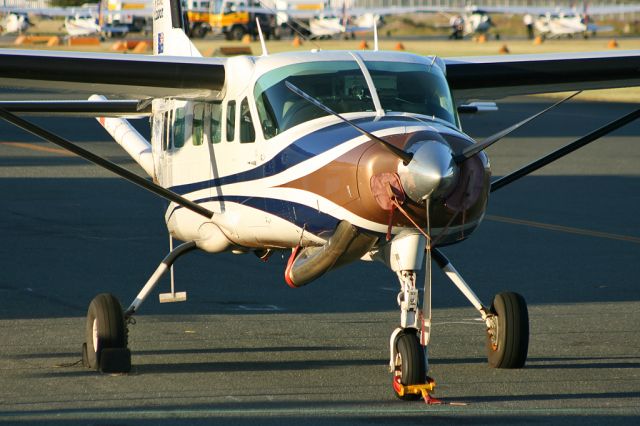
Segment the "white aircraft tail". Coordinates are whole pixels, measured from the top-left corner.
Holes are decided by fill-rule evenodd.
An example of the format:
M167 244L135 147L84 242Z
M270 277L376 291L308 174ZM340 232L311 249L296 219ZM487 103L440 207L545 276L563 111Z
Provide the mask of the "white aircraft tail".
M202 57L202 56L185 33L184 28L184 18L180 0L153 0L153 55L180 56Z

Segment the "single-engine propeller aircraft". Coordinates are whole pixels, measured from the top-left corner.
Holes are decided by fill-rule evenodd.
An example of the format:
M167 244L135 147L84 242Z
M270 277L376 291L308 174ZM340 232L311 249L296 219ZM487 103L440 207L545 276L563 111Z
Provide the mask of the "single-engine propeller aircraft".
M104 371L129 371L131 366L126 327L160 279L178 258L193 250L251 252L266 260L275 251L291 252L283 277L290 287L299 287L342 265L361 259L382 261L398 275L400 322L390 337L390 367L394 392L402 399L430 398L434 383L429 377L426 353L431 331L431 267L433 259L478 311L486 325L486 345L490 367L519 368L526 364L529 336L528 310L523 296L512 292L499 293L490 304L482 303L440 248L465 241L482 222L490 194L526 175L640 117L639 109L508 175L493 180L485 149L552 107L481 141L474 141L461 130L458 114L476 112L482 105L455 105L453 95L457 100L491 98L521 94L640 85L640 51L441 59L400 52L362 51L314 51L203 59L184 33L179 1L154 1L154 56L40 51L0 50L0 80L5 87L48 88L101 94L88 100L0 102L0 117L109 170L169 201L165 216L169 234L182 242L164 258L130 305L123 310L117 298L109 293L98 294L90 303L86 320L86 339L82 347L84 366ZM98 156L21 117L27 113L94 115L151 179L146 179ZM150 115L152 131L148 142L122 116ZM416 272L426 267L423 299L420 303ZM160 296L167 301L185 299L183 294L173 292Z

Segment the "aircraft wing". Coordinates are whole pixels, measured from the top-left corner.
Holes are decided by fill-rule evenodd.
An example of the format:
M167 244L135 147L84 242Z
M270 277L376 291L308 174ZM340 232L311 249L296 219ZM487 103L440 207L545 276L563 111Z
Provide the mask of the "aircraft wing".
M90 94L97 93L123 99L143 99L168 96L193 99L220 99L225 81L224 59L216 58L203 58L72 52L61 52L0 49L0 89L39 88L77 94Z
M454 96L458 102L474 99L497 99L509 96L581 90L599 89L636 86L640 86L640 51L630 51L570 53L534 55L523 55L445 58L447 77Z

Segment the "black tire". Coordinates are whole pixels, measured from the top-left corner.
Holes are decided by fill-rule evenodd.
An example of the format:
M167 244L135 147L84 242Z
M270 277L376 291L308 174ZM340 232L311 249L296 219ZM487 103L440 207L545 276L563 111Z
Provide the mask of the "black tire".
M95 297L91 302L88 310L85 330L86 352L86 363L88 367L96 370L100 369L100 359L102 350L108 348L121 348L123 349L127 347L127 337L123 313L121 306L116 297L111 294L103 293Z
M529 341L529 322L527 306L523 297L517 293L505 292L496 295L490 310L494 315L496 326L487 332L486 345L489 365L494 368L514 369L523 367L526 361Z
M401 384L406 385L424 384L426 382L425 359L424 350L419 341L417 336L414 332L406 331L398 335L396 339L396 349L397 353L395 363L397 371L393 374L400 377ZM401 396L396 391L396 396L401 399L407 401L414 401L420 399L420 395L408 394Z
M243 37L245 34L245 30L240 26L237 26L233 27L231 32L232 36L231 39L240 41Z

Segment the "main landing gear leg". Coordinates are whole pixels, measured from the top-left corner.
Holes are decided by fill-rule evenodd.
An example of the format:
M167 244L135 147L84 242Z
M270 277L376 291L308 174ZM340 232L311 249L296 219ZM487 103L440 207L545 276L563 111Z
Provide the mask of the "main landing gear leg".
M391 355L389 368L393 376L393 386L396 396L403 400L416 400L420 398L420 393L407 392L408 387L418 385L429 385L429 391L433 388L426 375L427 365L426 346L421 345L418 331L421 314L418 304L419 294L416 284L416 275L415 271L404 270L397 272L401 287L397 299L401 312L400 326L392 334L390 338L390 351Z
M434 248L432 252L433 258L446 275L480 313L487 326L486 344L488 361L490 367L511 369L523 367L527 357L529 337L529 322L527 306L523 297L517 293L509 292L497 293L490 308L486 308L450 262L439 250Z
M170 268L173 263L180 257L196 248L196 242L187 242L172 250L162 261L128 309L124 313L117 298L111 294L103 293L95 297L89 305L85 330L85 342L82 347L82 359L85 367L111 373L125 373L131 370L131 354L128 348L128 335L126 325L128 321L137 311L148 295L158 283L160 279Z

